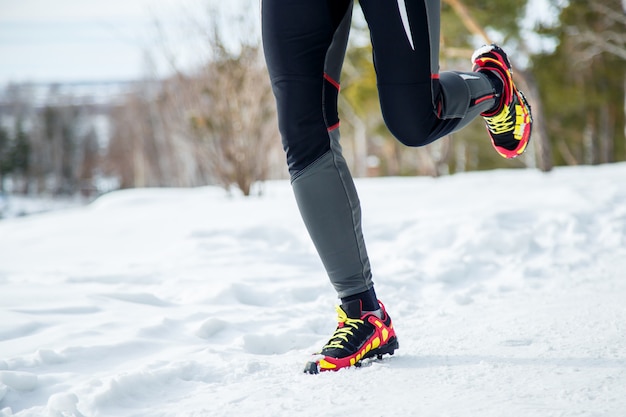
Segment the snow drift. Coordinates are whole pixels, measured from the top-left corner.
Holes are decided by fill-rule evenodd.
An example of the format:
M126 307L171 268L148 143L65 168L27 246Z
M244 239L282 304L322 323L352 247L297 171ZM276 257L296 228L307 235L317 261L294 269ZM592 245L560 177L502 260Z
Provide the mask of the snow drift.
M301 222L287 182L268 183L263 198L232 197L213 187L186 190L152 189L114 192L88 206L0 222L0 416L100 417L149 416L434 416L625 416L626 399L626 163L594 167L559 168L548 175L529 170L479 172L440 178L389 178L357 180L364 214L364 229L378 293L392 315L401 345L395 356L362 367L312 376L301 373L309 355L324 344L334 329L334 295Z

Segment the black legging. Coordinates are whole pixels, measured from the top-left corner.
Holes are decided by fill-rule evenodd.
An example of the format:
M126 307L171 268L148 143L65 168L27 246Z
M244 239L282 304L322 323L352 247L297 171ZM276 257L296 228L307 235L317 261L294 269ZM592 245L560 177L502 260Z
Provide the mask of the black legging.
M262 0L263 39L267 65L277 99L280 128L291 173L301 170L329 149L327 129L337 125L336 88L339 84L339 74L349 30L340 26L342 21L351 17L351 0ZM441 95L438 69L440 0L361 0L360 4L370 29L382 113L389 129L398 140L409 146L425 145L453 131L460 122L460 118L440 119L437 113ZM329 55L333 48L338 51Z
M369 291L373 287L368 258L361 230L360 203L339 144L337 101L341 70L346 48L352 12L352 0L262 0L262 31L265 56L277 104L279 126L296 197L301 213L335 289L342 298ZM360 4L370 29L381 108L387 127L398 140L409 146L425 145L463 126L495 104L494 87L482 73L439 72L439 44L440 0L361 0Z

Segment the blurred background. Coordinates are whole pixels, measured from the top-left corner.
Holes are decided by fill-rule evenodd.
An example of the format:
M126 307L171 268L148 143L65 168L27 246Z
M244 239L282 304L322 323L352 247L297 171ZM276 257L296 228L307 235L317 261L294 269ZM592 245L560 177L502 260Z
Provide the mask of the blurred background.
M123 188L219 185L247 195L261 193L264 180L288 178L276 124L274 102L262 57L258 0L110 0L106 2L79 0L0 0L0 218L11 199L27 197L89 201L105 192ZM475 48L487 42L498 42L510 53L517 81L533 106L535 121L532 145L525 155L513 161L505 161L492 150L482 121L422 149L400 146L385 128L379 108L367 28L357 4L341 84L340 111L344 151L355 176L423 175L437 176L469 171L503 168L533 168L546 172L560 165L599 164L626 160L626 0L442 0L441 70L471 70L470 57Z

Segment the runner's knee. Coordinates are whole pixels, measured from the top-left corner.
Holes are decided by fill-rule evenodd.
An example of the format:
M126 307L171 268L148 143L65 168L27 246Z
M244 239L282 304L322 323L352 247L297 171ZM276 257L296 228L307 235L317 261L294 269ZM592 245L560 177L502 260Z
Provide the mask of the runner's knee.
M433 135L438 120L433 109L431 87L430 83L408 85L383 85L379 87L381 110L387 127L397 140L407 146L415 147L427 145L437 138Z
M385 109L384 104L382 107L383 116L388 129L396 139L406 146L415 147L424 146L430 143L436 139L431 133L436 117L433 111L429 109L419 111L413 108L405 110L399 110L394 105L392 109Z
M281 134L283 147L286 153L289 169L292 174L303 169L330 149L328 133L321 104L322 98L322 89L319 81L307 79L285 79L272 82L277 101L279 129Z

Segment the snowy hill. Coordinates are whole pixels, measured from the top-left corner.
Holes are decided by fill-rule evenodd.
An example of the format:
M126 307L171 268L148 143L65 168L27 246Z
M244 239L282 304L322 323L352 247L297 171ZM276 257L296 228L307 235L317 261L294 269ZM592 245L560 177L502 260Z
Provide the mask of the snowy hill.
M203 416L494 416L626 416L626 163L595 167L561 168L547 175L532 171L493 171L438 178L383 178L357 181L363 205L365 235L372 262L377 291L394 320L401 345L396 355L363 367L312 376L301 373L308 356L326 342L335 327L334 306L336 299L299 218L288 182L268 183L264 198L229 197L218 188L133 190L108 194L88 206L34 216L0 221L0 416L58 417Z

